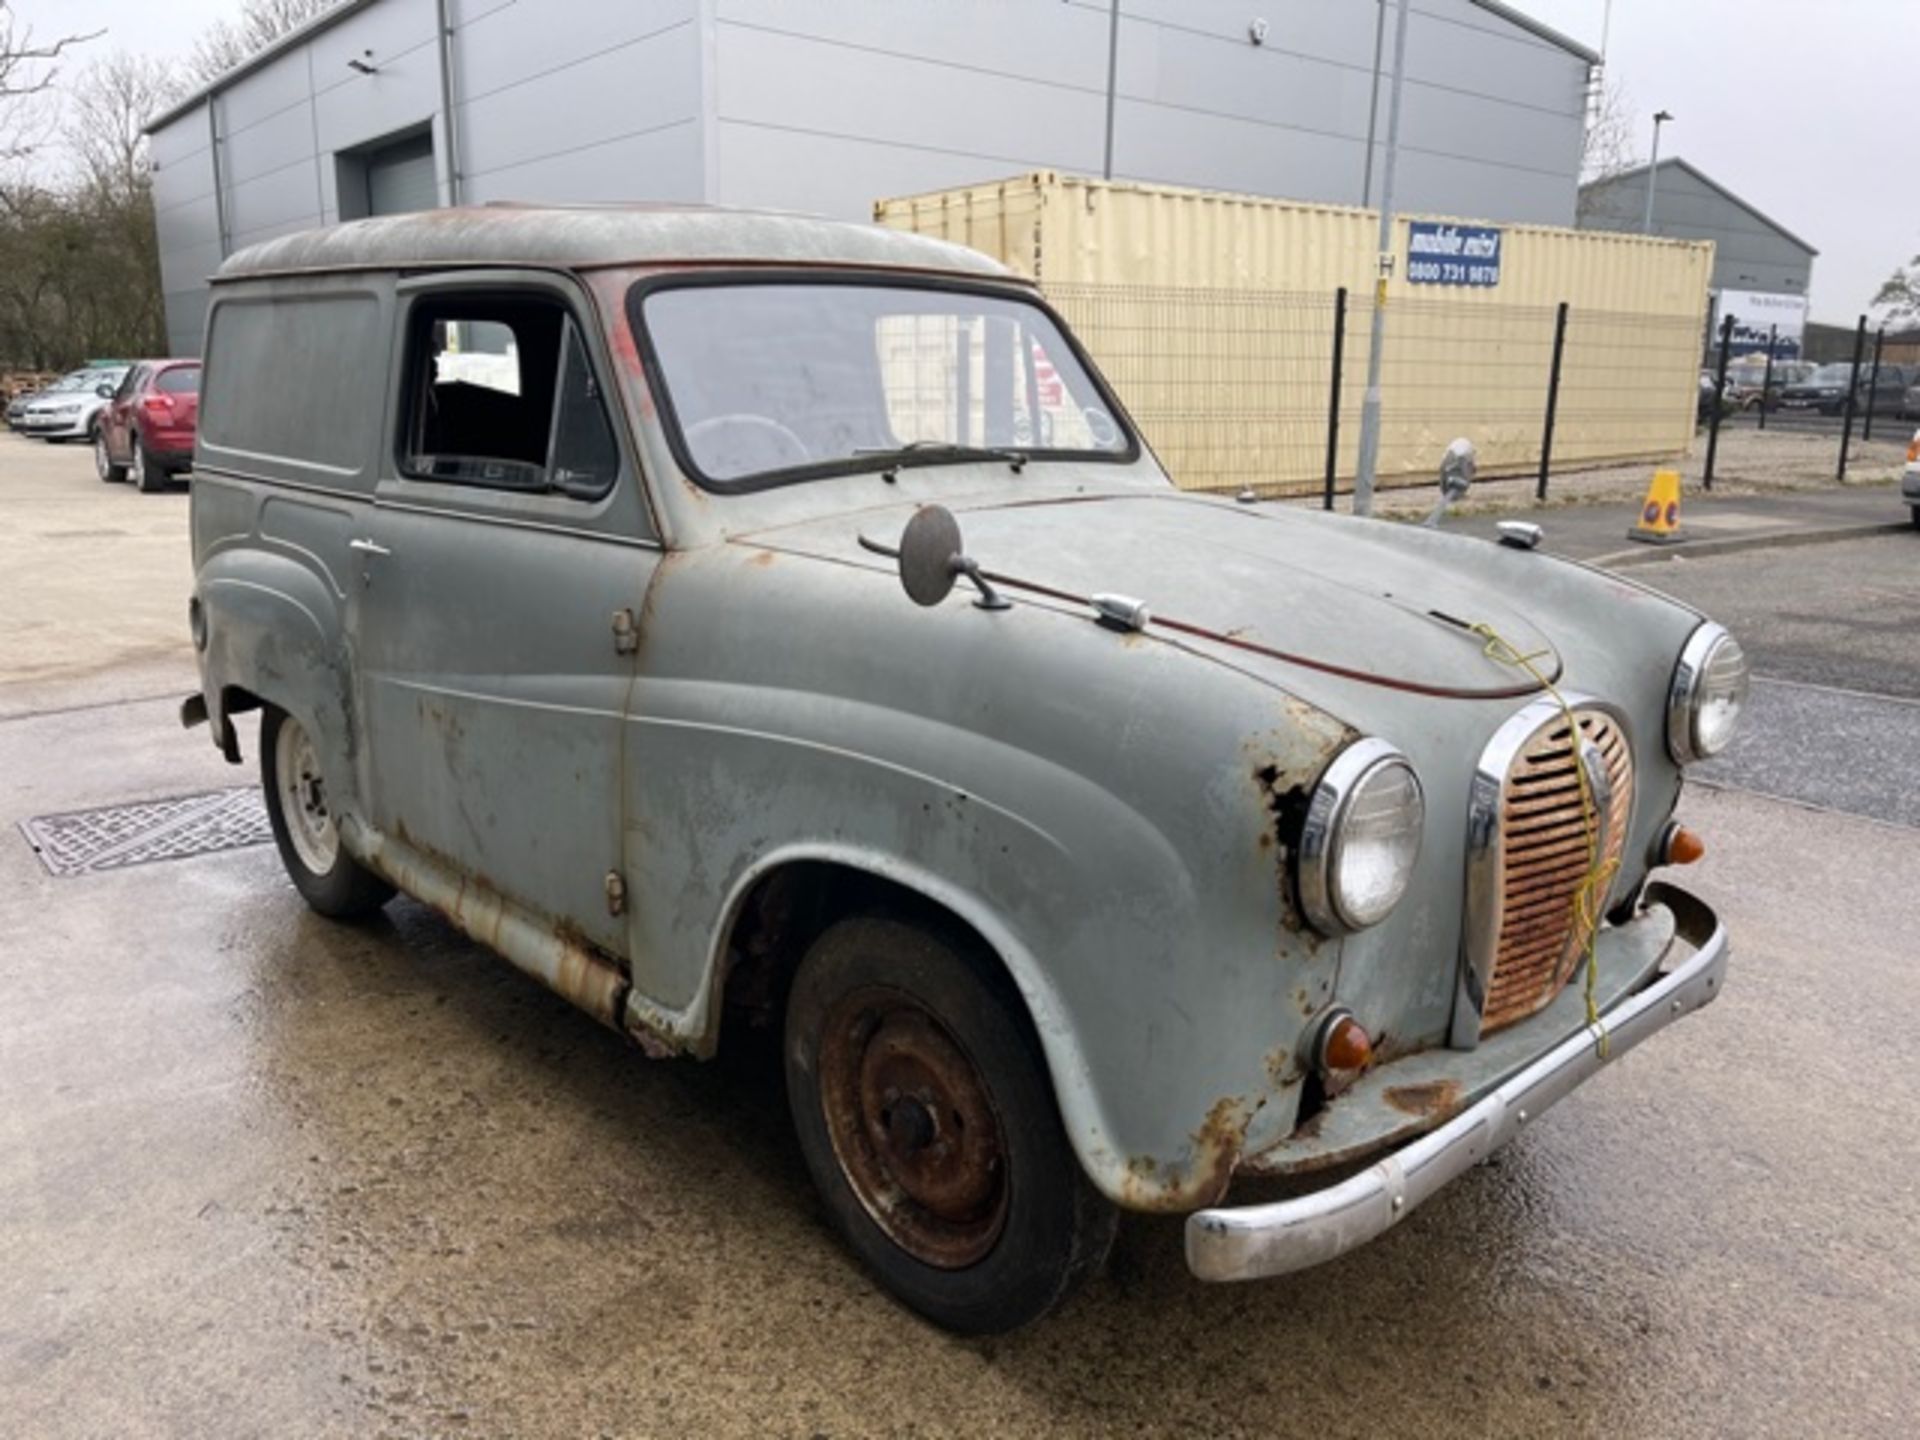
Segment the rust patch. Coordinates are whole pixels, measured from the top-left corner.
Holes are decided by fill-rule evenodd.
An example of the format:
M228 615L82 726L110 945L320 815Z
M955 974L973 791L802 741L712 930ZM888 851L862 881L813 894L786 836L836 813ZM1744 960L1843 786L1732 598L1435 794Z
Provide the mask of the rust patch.
M1122 1202L1127 1208L1150 1212L1180 1212L1216 1204L1225 1195L1239 1160L1247 1130L1265 1098L1250 1103L1244 1097L1230 1096L1216 1100L1199 1127L1190 1135L1190 1148L1184 1165L1163 1163L1142 1155L1129 1158L1122 1184Z
M763 550L754 554L747 563L756 567L768 567L774 564L776 559L776 553L771 550Z
M1461 1104L1461 1087L1457 1081L1448 1079L1386 1088L1382 1095L1386 1103L1403 1112L1420 1118L1443 1118L1457 1111Z

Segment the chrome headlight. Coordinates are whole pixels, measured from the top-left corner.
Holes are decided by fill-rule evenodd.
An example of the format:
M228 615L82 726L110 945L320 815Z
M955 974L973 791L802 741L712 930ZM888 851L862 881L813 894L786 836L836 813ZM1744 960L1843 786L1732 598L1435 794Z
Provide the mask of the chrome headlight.
M1723 627L1710 622L1699 627L1686 642L1672 678L1668 703L1667 735L1669 752L1677 763L1684 765L1722 753L1730 743L1749 692L1749 668L1741 647Z
M1404 755L1386 741L1369 738L1349 746L1329 765L1312 794L1299 846L1298 886L1305 917L1323 933L1333 935L1366 928L1384 919L1404 895L1420 851L1425 806L1418 778Z

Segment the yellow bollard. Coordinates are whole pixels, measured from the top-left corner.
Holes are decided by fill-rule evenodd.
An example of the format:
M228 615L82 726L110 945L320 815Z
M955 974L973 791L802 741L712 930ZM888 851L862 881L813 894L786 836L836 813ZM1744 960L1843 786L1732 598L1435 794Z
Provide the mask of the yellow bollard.
M1658 470L1652 477L1645 501L1634 526L1627 531L1629 539L1656 544L1673 544L1682 540L1680 521L1680 475L1675 470Z

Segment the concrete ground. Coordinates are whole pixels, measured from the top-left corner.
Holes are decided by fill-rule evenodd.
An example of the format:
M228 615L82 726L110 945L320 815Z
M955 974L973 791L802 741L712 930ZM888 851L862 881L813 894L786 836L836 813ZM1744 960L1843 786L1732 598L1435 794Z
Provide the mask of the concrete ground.
M1724 1000L1623 1060L1380 1242L1326 1268L1257 1286L1203 1287L1185 1275L1177 1221L1128 1219L1106 1276L1047 1324L994 1342L960 1342L918 1323L871 1288L829 1234L789 1133L775 1070L751 1051L709 1066L650 1062L409 902L363 930L332 926L304 910L267 845L56 879L20 838L30 817L250 782L174 722L173 701L194 683L184 641L185 501L97 483L83 454L0 438L0 1096L0 1434L25 1436L1198 1434L1209 1435L1892 1435L1920 1413L1920 1151L1912 968L1920 831L1847 792L1818 809L1736 789L1692 788L1682 810L1711 851L1689 879L1732 925L1737 953ZM1762 672L1814 683L1835 718L1783 747L1761 702L1753 742L1799 786L1863 772L1898 788L1881 749L1920 726L1860 730L1846 692L1883 690L1920 573L1889 536L1638 571L1735 618ZM1735 751L1725 783L1760 784Z

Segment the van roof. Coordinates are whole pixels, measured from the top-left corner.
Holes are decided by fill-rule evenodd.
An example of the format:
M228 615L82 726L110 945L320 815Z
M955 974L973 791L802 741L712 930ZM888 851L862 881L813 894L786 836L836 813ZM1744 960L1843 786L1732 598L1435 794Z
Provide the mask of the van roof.
M725 262L854 265L1009 278L1012 272L985 255L956 244L876 226L792 214L682 205L647 205L539 207L495 203L355 221L269 240L235 252L218 270L216 281L285 273L440 266L521 266L573 270L632 264Z

